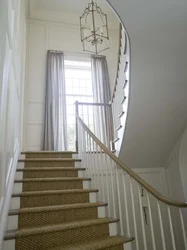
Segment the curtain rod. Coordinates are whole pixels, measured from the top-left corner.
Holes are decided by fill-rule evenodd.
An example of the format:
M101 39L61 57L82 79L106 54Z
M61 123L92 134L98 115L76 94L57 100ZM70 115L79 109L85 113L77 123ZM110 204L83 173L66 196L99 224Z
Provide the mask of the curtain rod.
M107 57L104 55L98 55L86 53L80 52L76 52L66 51L52 50L48 50L46 51L57 53L63 53L76 54L88 56L101 57Z

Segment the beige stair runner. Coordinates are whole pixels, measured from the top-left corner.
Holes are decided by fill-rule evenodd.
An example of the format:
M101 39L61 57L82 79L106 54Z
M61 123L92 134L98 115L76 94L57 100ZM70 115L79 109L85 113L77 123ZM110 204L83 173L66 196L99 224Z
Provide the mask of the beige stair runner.
M117 236L110 236L109 227L110 223L118 222L118 219L98 218L98 208L108 205L105 203L90 203L89 198L89 193L97 193L99 190L89 189L83 189L83 182L92 180L89 178L78 177L78 171L86 170L82 168L75 168L75 163L80 161L72 158L72 152L27 152L25 160L19 160L24 163L24 169L18 168L16 173L23 173L23 178L15 181L15 183L22 183L23 193L14 193L13 197L20 197L20 209L12 210L9 213L9 217L19 215L18 224L18 229L14 230L8 231L5 237L5 240L15 239L16 245L15 250L75 250L93 250L97 249L110 250L123 250L123 244L133 239Z

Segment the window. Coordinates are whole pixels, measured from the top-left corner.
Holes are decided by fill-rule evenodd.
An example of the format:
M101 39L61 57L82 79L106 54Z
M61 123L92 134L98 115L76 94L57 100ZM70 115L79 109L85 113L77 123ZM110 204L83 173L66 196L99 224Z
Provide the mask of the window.
M65 59L65 74L66 96L66 102L67 122L68 144L68 150L74 151L75 149L75 126L76 122L75 111L75 103L76 101L83 102L93 102L92 76L91 69L91 60L71 60ZM84 112L87 117L88 113L86 109Z

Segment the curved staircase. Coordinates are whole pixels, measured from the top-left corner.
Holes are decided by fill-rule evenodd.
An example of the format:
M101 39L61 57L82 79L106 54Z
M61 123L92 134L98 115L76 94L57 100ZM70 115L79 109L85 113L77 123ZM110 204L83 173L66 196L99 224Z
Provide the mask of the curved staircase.
M14 187L8 221L8 229L5 237L4 246L4 250L69 250L94 250L98 249L109 250L114 250L131 249L130 244L132 238L123 237L118 235L118 218L106 218L106 203L97 202L97 189L90 189L90 178L85 178L84 173L85 169L81 167L81 160L74 158L77 156L72 152L26 152L22 154L23 158L19 160Z

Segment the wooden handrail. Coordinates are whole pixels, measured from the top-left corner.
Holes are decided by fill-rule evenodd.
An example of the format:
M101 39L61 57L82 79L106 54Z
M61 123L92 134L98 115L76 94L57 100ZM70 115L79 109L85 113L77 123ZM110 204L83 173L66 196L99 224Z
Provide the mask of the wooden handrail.
M132 170L129 168L117 157L98 139L91 131L86 125L83 121L79 116L77 116L77 120L79 121L82 126L92 138L101 148L111 159L127 173L143 187L156 198L160 201L168 205L174 206L177 207L187 207L187 202L181 202L172 200L164 196L155 189L140 177Z

